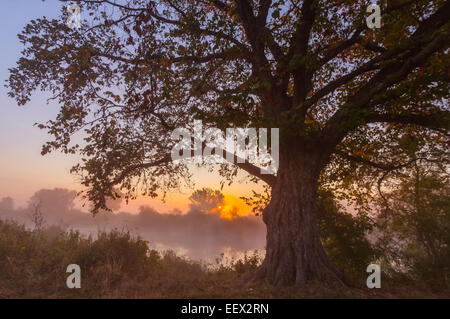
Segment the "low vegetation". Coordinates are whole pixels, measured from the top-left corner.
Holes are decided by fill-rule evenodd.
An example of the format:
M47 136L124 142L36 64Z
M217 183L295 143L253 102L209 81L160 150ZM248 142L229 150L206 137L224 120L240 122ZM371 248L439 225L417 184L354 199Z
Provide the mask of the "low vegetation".
M215 264L207 264L180 257L171 251L161 252L150 249L147 242L124 231L100 232L95 238L82 236L78 231L65 231L57 227L28 230L23 226L11 221L0 221L0 298L7 298L243 298L312 298L316 297L331 298L404 297L446 297L444 289L438 292L417 285L409 286L406 280L400 284L392 278L383 278L383 289L370 290L361 285L350 288L331 284L327 287L312 284L301 289L289 288L276 288L265 283L250 280L249 276L262 260L257 251L240 259L228 259L223 255L218 258ZM65 281L69 275L66 271L68 264L78 264L81 268L81 289L68 289Z
M195 261L177 255L172 251L157 251L146 241L128 231L114 230L87 237L74 230L67 230L54 226L45 226L38 206L34 207L31 217L34 226L30 229L14 221L0 220L0 298L397 298L450 297L450 185L448 176L436 171L417 166L411 173L397 176L396 185L389 185L383 195L372 205L375 215L366 214L362 211L356 214L348 213L331 192L323 190L319 193L318 216L322 243L328 255L346 279L346 286L337 282L321 283L311 283L301 288L288 287L277 288L264 281L256 281L252 275L261 262L263 257L256 251L239 258L230 258L221 254L214 263ZM371 262L381 265L381 289L368 289L366 285L366 268ZM81 289L70 289L66 286L67 268L72 263L81 267Z

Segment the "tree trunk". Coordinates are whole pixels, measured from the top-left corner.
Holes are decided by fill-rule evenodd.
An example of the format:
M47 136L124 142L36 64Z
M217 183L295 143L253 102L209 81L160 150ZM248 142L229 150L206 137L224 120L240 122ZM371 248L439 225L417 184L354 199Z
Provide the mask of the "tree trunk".
M277 286L285 286L289 285L302 286L311 281L327 282L332 284L337 281L341 284L341 276L329 259L324 250L320 239L317 218L317 196L318 180L323 164L318 153L307 151L297 151L295 147L282 147L280 151L280 163L276 183L273 187L271 201L263 213L263 219L267 227L266 257L257 274Z

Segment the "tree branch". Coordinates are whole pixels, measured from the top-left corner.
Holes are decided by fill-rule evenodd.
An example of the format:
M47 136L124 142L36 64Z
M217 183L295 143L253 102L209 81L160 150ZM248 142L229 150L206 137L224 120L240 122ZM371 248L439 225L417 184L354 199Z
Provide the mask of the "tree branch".
M328 121L322 131L322 136L327 138L330 147L334 148L345 136L348 132L365 123L360 123L359 119L364 120L364 114L371 114L370 110L373 106L370 105L370 101L375 95L380 93L389 87L406 79L407 75L417 67L424 64L430 56L448 45L449 41L448 29L439 28L448 23L450 14L450 0L434 14L430 16L406 42L410 43L409 52L402 57L402 61L393 62L387 65L376 74L353 95L348 98L346 103L342 105ZM430 32L424 32L426 28Z
M379 69L379 63L391 60L395 61L383 69L367 83L364 89L368 91L372 88L378 91L383 90L377 88L378 84L384 82L383 88L399 81L399 78L406 76L414 67L423 63L426 58L444 45L444 43L449 41L448 36L441 33L440 38L437 42L439 48L430 48L432 52L421 51L425 54L421 57L416 53L430 43L430 37L435 36L434 32L438 30L449 21L450 3L448 0L443 6L427 19L420 23L418 28L411 37L398 45L388 50L368 43L363 44L373 51L378 51L382 53L359 67L355 70L335 80L330 82L324 87L318 91L310 98L306 100L304 104L307 109L323 97L334 91L337 88L349 82L356 77L370 71ZM391 72L392 74L403 61L404 69L395 78L391 76L392 84L385 80ZM343 48L353 42L349 38L348 42L344 42L340 44ZM393 7L390 11L400 9L397 7ZM400 61L396 60L401 54L402 56ZM362 88L356 95L361 95ZM416 54L416 59L410 57ZM366 102L362 102L358 104L363 104Z
M390 172L391 171L400 169L406 167L410 165L414 162L420 159L426 159L424 158L415 158L405 163L401 164L387 163L389 164L383 163L375 162L363 157L352 154L349 154L348 152L335 149L334 153L346 159L351 161L356 162L370 166L381 170Z
M366 116L366 123L381 122L385 122L407 124L411 124L438 130L443 129L448 130L450 127L450 111L442 111L427 115L419 114L387 114L373 113Z
M235 165L241 169L254 176L260 179L272 187L276 181L276 176L269 174L261 174L261 168L247 162L242 163L238 163L239 157L228 152L226 150L222 150L223 158L225 159L232 155L234 156L234 163L230 163ZM149 168L159 166L170 163L172 160L171 154L167 154L167 155L160 159L149 163L145 163L132 165L126 168L117 176L112 180L111 185L116 185L123 181L126 178L130 176L137 170Z

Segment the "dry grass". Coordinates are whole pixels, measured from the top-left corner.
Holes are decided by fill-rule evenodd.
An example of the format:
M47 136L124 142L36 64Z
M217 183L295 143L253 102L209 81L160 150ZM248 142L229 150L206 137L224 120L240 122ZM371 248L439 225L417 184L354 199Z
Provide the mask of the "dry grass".
M256 253L241 260L227 261L220 257L214 267L182 258L169 251L162 253L149 249L145 241L126 232L115 231L106 233L101 233L95 238L85 238L77 232L66 232L54 227L36 231L30 231L15 223L0 221L0 298L404 298L449 297L448 292L436 293L410 286L391 284L379 290L371 290L364 288L324 287L318 284L312 284L301 289L291 288L276 288L264 282L249 281L248 276L257 266L261 257ZM67 289L66 284L66 266L73 263L81 266L81 289Z

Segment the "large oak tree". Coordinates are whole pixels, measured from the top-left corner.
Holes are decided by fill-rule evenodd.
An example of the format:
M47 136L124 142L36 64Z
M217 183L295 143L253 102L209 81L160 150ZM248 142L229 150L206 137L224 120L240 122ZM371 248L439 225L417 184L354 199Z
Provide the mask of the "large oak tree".
M188 127L193 119L201 119L206 126L224 129L228 127L280 127L280 161L277 175L262 175L258 167L248 163L221 166L219 172L231 181L240 168L271 187L271 200L262 213L267 229L267 254L258 274L276 285L302 285L312 280L340 280L341 276L325 254L319 235L317 220L317 191L320 183L347 183L343 171L365 172L358 178L374 178L369 168L387 172L404 167L418 159L442 158L448 145L449 112L448 108L450 1L406 0L381 1L381 29L369 29L366 24L368 1L334 0L159 0L85 0L76 2L81 6L83 20L80 29L66 27L68 13L64 10L58 19L41 18L30 22L19 36L25 47L16 67L12 68L9 81L10 95L21 104L28 102L36 89L47 90L62 107L56 119L38 125L55 137L43 147L43 154L56 149L69 153L79 152L84 160L72 170L81 174L87 197L95 203L94 210L105 208L105 198L118 196L117 188L128 198L139 192L150 197L180 186L189 175L188 166L171 161L170 152L173 145L170 134L177 127ZM84 130L85 141L79 146L71 142L73 135Z

